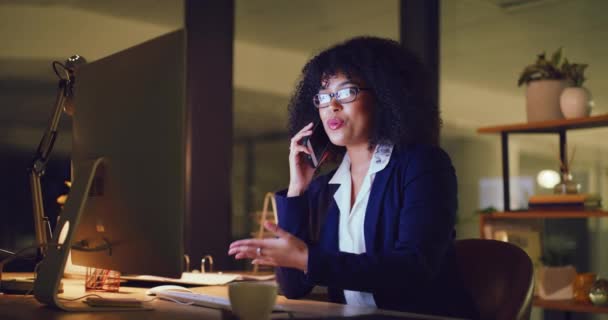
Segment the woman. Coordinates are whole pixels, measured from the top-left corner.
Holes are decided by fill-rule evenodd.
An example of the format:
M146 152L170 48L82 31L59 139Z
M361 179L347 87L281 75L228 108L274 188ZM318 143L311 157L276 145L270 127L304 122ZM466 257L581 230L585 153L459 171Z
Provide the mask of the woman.
M309 293L314 285L328 286L330 301L412 312L472 318L477 318L476 307L460 280L454 254L454 228L457 205L456 177L448 155L437 147L440 123L438 107L430 103L424 72L419 61L395 41L371 37L358 37L333 47L317 55L304 67L301 80L290 103L290 181L288 189L276 194L279 226L269 223L264 227L278 235L276 239L244 239L231 244L229 254L238 259L252 259L255 264L277 266L277 279L284 295L289 298L299 298ZM312 134L313 123L320 121L331 142L344 155L340 167L328 174L313 179L314 170L304 158L311 151L299 141Z

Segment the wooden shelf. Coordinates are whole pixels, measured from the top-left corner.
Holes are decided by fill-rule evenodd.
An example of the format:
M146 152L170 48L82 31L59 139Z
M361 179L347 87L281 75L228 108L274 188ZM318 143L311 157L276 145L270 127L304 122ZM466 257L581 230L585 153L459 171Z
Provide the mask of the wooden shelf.
M608 126L608 114L603 115L593 116L588 117L537 122L516 124L498 126L484 127L478 129L477 133L556 133L567 130L593 128Z
M590 303L583 303L577 302L573 300L544 300L538 297L534 297L533 306L551 310L556 310L570 312L600 313L608 313L608 306L596 306Z
M536 133L559 134L559 154L562 162L566 162L567 148L567 138L565 133L569 130L608 127L608 114L598 116L527 123L485 127L480 128L476 131L481 134L500 134L502 151L503 199L505 211L480 215L480 237L484 237L486 223L492 223L492 220L511 219L563 219L586 218L601 218L608 217L608 211L600 210L583 210L571 209L549 210L532 210L510 211L509 162L509 134ZM536 307L567 312L608 313L608 306L595 306L590 303L578 303L573 300L545 300L535 297L532 305Z
M557 218L579 218L602 217L608 217L608 211L598 210L536 210L534 211L517 211L497 212L484 214L480 214L483 219L534 219Z

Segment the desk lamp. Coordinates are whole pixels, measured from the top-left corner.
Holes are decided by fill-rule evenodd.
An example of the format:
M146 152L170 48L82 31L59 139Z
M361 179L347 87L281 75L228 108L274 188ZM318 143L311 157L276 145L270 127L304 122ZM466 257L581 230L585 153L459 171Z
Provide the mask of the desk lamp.
M75 71L77 67L87 62L84 58L78 55L74 55L66 60L65 64L55 61L52 64L55 73L59 79L57 95L54 109L47 128L42 137L35 154L29 172L32 201L36 243L33 247L38 249L38 260L41 260L46 254L49 237L51 232L48 218L44 212L41 179L44 173L57 136L57 129L62 113L65 112L72 116L73 112L73 106L71 102L75 80ZM11 255L7 258L0 261L0 282L2 279L2 270L4 265L17 258L26 250L33 248L28 247L14 253L6 250L0 250ZM1 288L6 289L9 284L15 288L32 288L33 281L24 280L26 281L13 281L7 284L3 283ZM58 67L61 67L65 77L60 74ZM32 289L26 289L27 293Z
M30 184L32 196L33 213L36 242L38 249L39 257L44 257L50 233L50 224L48 218L44 212L41 182L41 177L43 176L58 133L57 128L61 117L64 111L71 116L73 113L73 106L71 102L75 80L75 69L87 61L81 56L75 55L67 59L64 65L54 60L52 65L55 73L59 79L57 95L54 109L47 128L39 144L30 168L29 169ZM63 69L64 76L63 77L57 67Z

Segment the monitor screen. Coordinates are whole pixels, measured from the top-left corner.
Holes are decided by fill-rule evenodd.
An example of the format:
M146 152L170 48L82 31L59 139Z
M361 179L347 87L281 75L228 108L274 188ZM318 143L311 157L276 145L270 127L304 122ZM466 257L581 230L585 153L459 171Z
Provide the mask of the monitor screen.
M111 250L80 251L72 249L73 264L116 270L126 273L179 277L182 271L183 257L183 224L185 213L186 128L185 89L185 33L179 30L79 67L75 84L72 161L73 167L73 180L81 174L77 169L81 163L103 157L104 161L97 170L71 241L77 247L99 248L108 243Z

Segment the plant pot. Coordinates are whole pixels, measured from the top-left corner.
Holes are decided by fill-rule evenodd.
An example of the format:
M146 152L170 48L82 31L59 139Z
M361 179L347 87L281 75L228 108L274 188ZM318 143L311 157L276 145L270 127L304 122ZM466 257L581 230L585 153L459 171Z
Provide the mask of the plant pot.
M536 80L528 83L527 87L526 96L527 120L529 122L533 122L564 119L560 106L560 98L563 90L571 84L566 80Z
M561 110L565 118L575 118L586 117L590 115L591 109L590 102L591 98L591 94L586 88L582 87L569 87L565 88L561 94L560 101Z
M536 279L538 291L537 292L542 299L551 300L562 300L573 299L574 295L573 289L573 285L576 275L576 270L572 265L557 267L541 266L538 271L538 276Z

